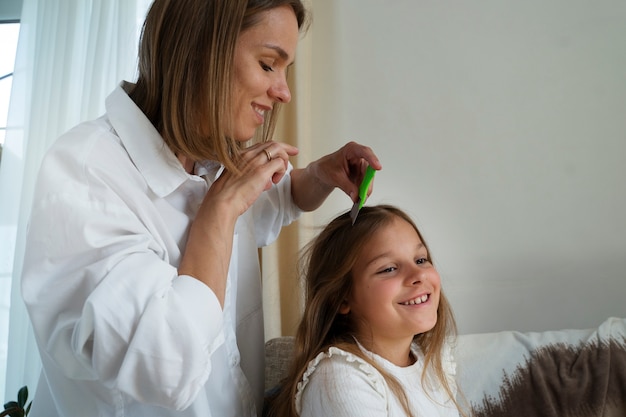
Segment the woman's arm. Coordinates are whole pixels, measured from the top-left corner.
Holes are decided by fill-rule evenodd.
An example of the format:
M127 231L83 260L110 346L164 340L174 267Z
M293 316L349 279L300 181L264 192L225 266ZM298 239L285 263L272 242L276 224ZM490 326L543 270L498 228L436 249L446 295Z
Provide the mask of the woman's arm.
M249 209L262 193L281 180L288 168L288 157L297 153L297 148L284 144L269 142L249 147L242 152L240 171L238 175L226 171L211 185L191 226L185 252L182 257L178 270L179 274L194 277L208 286L215 294L223 307L235 225L238 218ZM272 146L272 160L264 151Z

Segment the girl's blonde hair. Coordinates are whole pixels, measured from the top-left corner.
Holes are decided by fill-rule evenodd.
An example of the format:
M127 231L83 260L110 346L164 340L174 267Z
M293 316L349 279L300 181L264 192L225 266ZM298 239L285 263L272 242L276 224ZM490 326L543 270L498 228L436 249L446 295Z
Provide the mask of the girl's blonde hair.
M339 216L329 223L315 239L306 246L300 259L300 269L305 282L305 310L295 338L294 359L278 393L270 402L270 415L274 417L294 417L298 415L295 406L297 387L310 361L330 347L335 346L358 356L372 365L384 376L388 384L403 406L408 416L415 416L409 408L406 394L396 380L360 351L355 339L355 328L348 315L338 313L343 301L349 297L353 284L351 272L362 249L373 234L399 217L411 225L428 251L427 259L432 263L431 254L425 241L412 219L398 208L389 205L363 206L354 225L348 213ZM422 383L426 385L427 370L432 370L445 391L463 414L444 372L442 353L444 345L457 331L451 307L442 290L437 313L439 319L432 330L414 336L414 341L424 353L425 359Z
M300 0L155 0L148 13L144 23L139 47L138 78L130 96L159 132L170 149L176 154L183 154L197 161L211 159L219 161L231 172L238 173L237 164L242 144L226 136L225 132L233 123L230 112L233 83L233 70L234 52L239 34L260 22L260 13L287 4L293 9L301 32L308 23L308 14ZM255 138L256 142L270 140L273 133L279 108L277 103Z

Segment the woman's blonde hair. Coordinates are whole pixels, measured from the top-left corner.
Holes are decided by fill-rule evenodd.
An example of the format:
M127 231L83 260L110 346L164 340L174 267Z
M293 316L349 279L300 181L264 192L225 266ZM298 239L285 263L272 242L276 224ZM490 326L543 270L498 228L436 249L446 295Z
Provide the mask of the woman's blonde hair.
M335 346L359 356L380 371L409 416L414 415L409 408L406 394L396 380L360 351L355 339L355 326L349 316L339 312L342 302L349 297L353 287L352 270L363 247L377 230L389 224L396 218L400 218L412 226L428 251L427 245L415 224L409 216L398 208L389 205L363 206L354 225L348 213L341 215L330 222L315 239L306 246L300 260L300 269L305 281L305 310L295 338L294 359L279 392L270 402L270 416L289 417L297 416L295 401L297 387L310 361L330 347ZM427 370L432 370L450 398L456 403L454 392L445 375L442 355L443 347L450 337L456 335L456 325L451 307L442 290L437 313L439 319L432 330L414 336L414 341L424 353L425 359L422 382L426 383ZM429 250L427 258L432 262Z
M284 5L292 6L301 32L308 23L308 14L300 0L155 0L148 13L144 23L139 47L138 78L130 96L159 132L170 149L176 154L183 154L194 160L212 159L221 162L229 170L236 173L240 149L242 144L225 135L226 128L233 124L230 113L233 82L233 64L236 42L240 33L258 23L262 12ZM279 108L277 103L266 119L264 126L254 140L268 140L272 136Z

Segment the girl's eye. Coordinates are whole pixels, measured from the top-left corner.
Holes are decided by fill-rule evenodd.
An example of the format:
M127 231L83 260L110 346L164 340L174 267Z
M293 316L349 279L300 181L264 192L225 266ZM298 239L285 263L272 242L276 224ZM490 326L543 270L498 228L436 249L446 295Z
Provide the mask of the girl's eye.
M264 71L271 72L273 72L273 68L269 65L265 64L264 62L260 61L259 63L261 67Z
M416 260L416 263L419 264L424 264L429 262L427 258L420 258Z
M391 266L393 267L388 267L379 271L378 273L380 274L389 273L394 271L398 268Z

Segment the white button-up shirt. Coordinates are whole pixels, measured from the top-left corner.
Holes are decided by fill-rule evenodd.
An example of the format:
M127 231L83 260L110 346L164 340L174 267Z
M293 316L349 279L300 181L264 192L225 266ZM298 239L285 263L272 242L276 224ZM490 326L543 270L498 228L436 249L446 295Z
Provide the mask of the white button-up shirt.
M190 226L206 192L223 168L217 163L196 164L196 175L188 175L152 125L126 94L124 82L107 98L105 117L79 125L58 139L48 152L42 164L35 193L22 279L22 293L33 325L44 367L29 416L192 416L237 417L261 415L264 375L262 296L257 249L275 240L282 226L290 223L301 213L291 199L289 175L265 193L237 220L223 311L212 289L190 276L179 276L177 271Z

